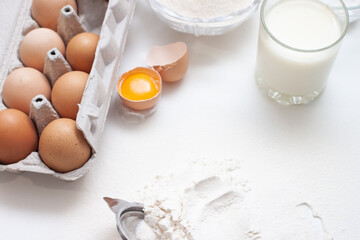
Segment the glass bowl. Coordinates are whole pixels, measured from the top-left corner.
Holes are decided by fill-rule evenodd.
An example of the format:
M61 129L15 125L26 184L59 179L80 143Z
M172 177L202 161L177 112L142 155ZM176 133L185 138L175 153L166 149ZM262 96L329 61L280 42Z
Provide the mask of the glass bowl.
M360 19L360 0L343 0L348 10L349 18L349 22L353 22L359 19ZM341 6L337 5L332 5L334 6L330 6L335 12L341 9Z
M348 9L349 15L349 21L352 22L359 19L360 17L360 0L344 0L345 3Z
M230 14L214 18L208 19L192 18L184 17L172 11L168 8L163 5L156 0L149 0L149 4L159 18L172 28L180 32L188 33L193 34L196 36L204 35L208 36L219 35L229 31L233 29L238 26L247 19L257 10L261 0L252 0L250 4L242 9L234 12Z

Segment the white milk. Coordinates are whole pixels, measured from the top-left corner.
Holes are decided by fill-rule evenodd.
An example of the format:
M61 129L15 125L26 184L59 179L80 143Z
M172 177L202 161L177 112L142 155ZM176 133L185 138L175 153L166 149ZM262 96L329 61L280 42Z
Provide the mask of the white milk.
M258 52L257 66L256 73L259 84L266 88L270 88L283 95L296 96L303 96L312 93L321 92L328 77L331 67L339 48L339 44L326 50L310 52L305 52L300 50L317 50L328 46L335 42L340 38L342 31L340 22L334 13L327 7L323 4L315 0L281 0L265 12L265 24L274 37L284 44L291 47L287 48L274 41L267 33L262 25L260 26ZM300 49L296 50L290 48Z

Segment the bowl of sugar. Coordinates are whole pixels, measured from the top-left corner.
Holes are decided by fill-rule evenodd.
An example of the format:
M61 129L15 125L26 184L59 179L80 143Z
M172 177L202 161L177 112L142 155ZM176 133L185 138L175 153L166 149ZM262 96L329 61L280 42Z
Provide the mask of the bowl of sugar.
M206 36L219 35L227 32L235 28L247 19L257 10L261 0L148 0L151 7L159 18L162 20L172 28L178 31L192 34L198 36L204 35Z
M360 19L360 0L343 0L347 8L349 16L349 21L350 23ZM331 6L330 5L335 12L340 11L341 11L341 6L338 5L340 4L335 4Z

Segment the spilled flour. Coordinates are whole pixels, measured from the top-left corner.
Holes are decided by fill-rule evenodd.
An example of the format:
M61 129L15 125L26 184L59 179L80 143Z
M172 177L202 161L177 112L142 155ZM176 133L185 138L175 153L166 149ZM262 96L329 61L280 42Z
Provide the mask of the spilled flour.
M154 202L147 204L145 220L150 227L154 229L159 239L207 239L209 240L222 238L232 240L238 239L241 236L245 236L250 231L249 226L249 218L247 210L244 207L244 193L228 186L217 177L209 177L184 190L181 195L176 196L176 199L163 198Z
M246 194L249 190L245 181L240 178L238 162L231 160L225 160L211 166L206 164L205 162L197 161L193 163L192 168L177 175L172 174L165 176L158 176L152 184L145 187L141 194L145 207L145 222L140 223L136 229L137 240L215 240L221 239L232 240L251 240L260 239L259 233L253 230L251 224L251 218L246 203Z
M176 173L158 176L149 184L139 191L138 202L143 202L145 206L145 220L140 220L133 226L133 231L137 240L263 240L334 240L328 232L323 220L310 204L296 199L291 200L281 193L271 199L264 197L264 201L252 192L247 181L241 178L240 163L231 159L215 162L200 160L194 161L184 170Z
M298 214L298 219L297 217L298 223L299 221L298 226L302 225L303 233L304 234L306 239L310 239L329 240L334 240L331 236L327 231L325 227L325 225L322 219L314 210L308 203L301 203L296 206L296 210ZM305 226L303 225L306 224Z

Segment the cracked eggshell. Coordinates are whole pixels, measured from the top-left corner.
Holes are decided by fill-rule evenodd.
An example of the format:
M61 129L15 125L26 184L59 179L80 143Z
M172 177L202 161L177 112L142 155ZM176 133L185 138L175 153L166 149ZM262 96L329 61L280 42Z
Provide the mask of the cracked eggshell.
M188 68L188 54L187 45L183 42L172 43L164 46L154 46L150 51L147 56L146 62L148 66L154 68L161 76L163 81L169 82L173 82L178 81L182 79L186 73Z
M120 97L124 104L130 108L136 110L140 111L149 109L155 106L155 105L158 101L160 97L162 89L162 80L160 74L156 71L150 68L141 67L137 67L125 73L120 77L117 85L117 89ZM132 76L138 74L144 74L149 76L153 79L153 83L154 83L157 89L157 91L156 95L148 99L140 100L133 100L126 98L122 92L122 86L125 80ZM144 88L144 86L135 86L138 84L134 84L132 87L130 84L130 88L134 87L135 88L139 87Z

